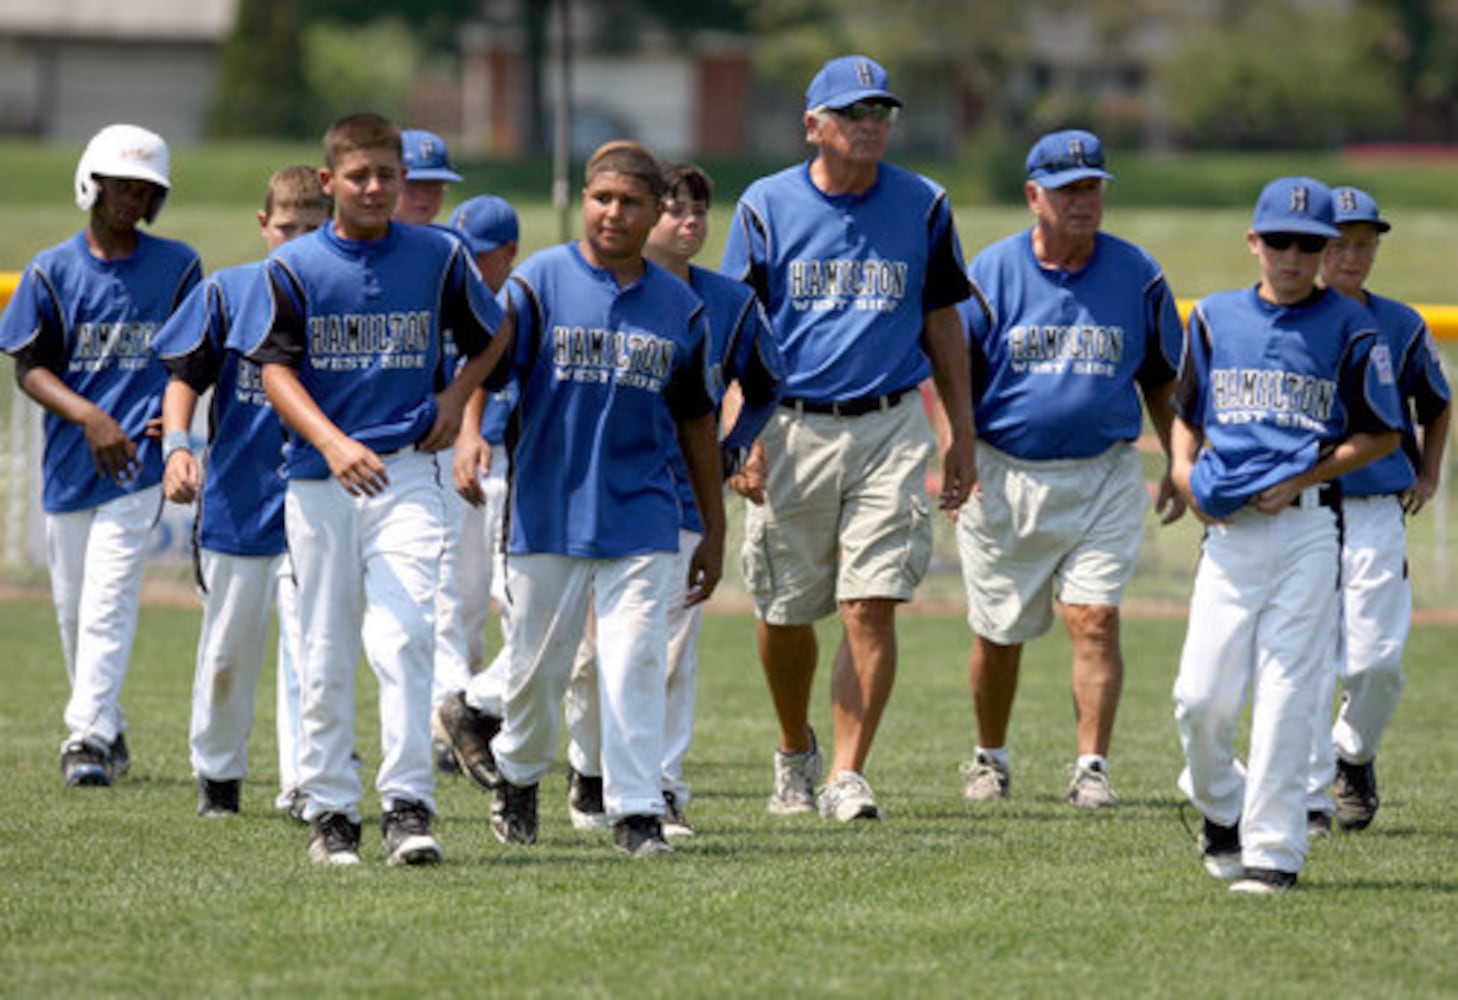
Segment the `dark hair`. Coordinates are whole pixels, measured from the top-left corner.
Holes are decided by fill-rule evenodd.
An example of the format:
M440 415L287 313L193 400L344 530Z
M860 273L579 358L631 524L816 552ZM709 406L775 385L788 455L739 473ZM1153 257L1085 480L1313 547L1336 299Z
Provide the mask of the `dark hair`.
M326 164L331 168L335 167L342 156L349 152L364 149L390 149L403 161L403 148L400 130L396 124L384 117L375 113L365 112L350 115L339 119L330 126L324 137L324 148Z
M663 171L657 159L641 144L627 140L614 140L599 147L588 160L585 172L585 180L588 185L600 173L617 173L640 180L656 199L661 199L669 192Z
M662 171L666 187L666 196L671 197L676 196L681 189L685 189L689 198L696 201L702 201L706 207L710 204L713 185L712 180L703 169L693 164L676 161L670 161L663 165Z

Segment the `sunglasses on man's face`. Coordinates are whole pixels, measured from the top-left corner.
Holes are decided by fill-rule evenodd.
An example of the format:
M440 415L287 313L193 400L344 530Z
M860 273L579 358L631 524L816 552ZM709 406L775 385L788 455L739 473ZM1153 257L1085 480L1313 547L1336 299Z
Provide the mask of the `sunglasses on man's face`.
M834 115L856 122L868 119L875 122L885 122L893 120L896 116L897 108L891 105L866 101L858 101L841 108L833 108L829 109Z
M1294 245L1304 254L1312 254L1320 252L1325 249L1329 241L1327 237L1316 234L1278 232L1280 233L1260 233L1260 239L1270 250L1283 251Z

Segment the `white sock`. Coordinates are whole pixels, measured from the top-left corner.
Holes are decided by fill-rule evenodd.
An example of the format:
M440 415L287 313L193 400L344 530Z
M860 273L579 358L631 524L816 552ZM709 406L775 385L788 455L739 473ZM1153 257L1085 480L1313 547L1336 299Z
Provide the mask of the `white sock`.
M1088 768L1108 773L1108 763L1105 755L1095 754L1080 754L1077 759L1076 764L1076 769L1080 769Z
M975 747L974 758L985 758L995 763L1003 769L1008 770L1010 766L1008 753L1006 747L988 748L980 746Z

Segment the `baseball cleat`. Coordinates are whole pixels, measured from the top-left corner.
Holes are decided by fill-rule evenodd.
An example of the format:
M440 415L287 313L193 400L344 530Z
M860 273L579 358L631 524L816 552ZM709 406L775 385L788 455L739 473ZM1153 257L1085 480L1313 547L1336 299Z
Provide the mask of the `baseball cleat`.
M457 692L439 703L432 712L432 727L448 744L461 771L482 791L490 793L501 780L491 748L491 741L500 729L501 720L495 716L479 711L468 704L463 693Z
M833 818L843 823L859 819L873 820L881 818L881 811L875 801L869 786L862 775L855 771L837 771L818 794L818 807L823 818Z
M993 801L1008 798L1010 791L1010 771L995 758L980 752L973 760L963 762L960 766L960 770L964 777L963 796L966 800L973 802Z
M129 773L131 762L130 754L125 732L119 732L110 746L110 753L112 773L115 778L121 778Z
M1241 861L1241 845L1238 825L1223 826L1205 818L1203 822L1203 831L1199 839L1202 853L1202 863L1205 869L1212 877L1226 882L1240 878L1244 871Z
M791 752L776 750L774 757L775 785L774 791L767 804L768 811L773 814L784 815L816 811L815 787L819 781L823 770L823 763L813 729L811 729L811 748L807 751Z
M240 810L240 797L241 781L237 779L215 781L204 778L198 778L199 795L197 813L201 817L224 817L237 815Z
M382 817L382 830L388 865L422 865L439 863L443 858L441 846L431 833L431 812L423 802L405 800L396 802L394 808L385 812Z
M1307 814L1306 828L1307 832L1308 844L1321 840L1331 839L1332 833L1332 816L1324 811L1316 810L1310 810Z
M1240 877L1230 885L1230 891L1234 893L1253 895L1277 895L1287 891L1296 885L1298 877L1297 873L1284 871L1277 869L1249 867L1243 870Z
M651 815L632 815L619 820L613 826L614 847L619 852L635 858L648 858L673 853L674 849L665 839L659 818Z
M110 753L98 749L92 745L81 741L73 741L62 748L61 763L66 785L73 787L105 787L111 785L113 778L113 767Z
M1076 767L1074 775L1066 794L1066 800L1072 805L1080 809L1091 810L1113 807L1119 805L1119 799L1111 784L1106 767L1095 763L1082 767Z
M665 814L662 819L662 828L665 837L690 837L694 835L695 831L684 810L679 804L675 793L671 791L664 791Z
M328 812L315 817L310 824L309 856L314 863L342 866L360 865L359 849L361 830L360 824L352 821L344 813Z
M568 798L569 814L573 827L580 830L604 830L609 827L604 804L602 776L585 775L571 767L568 774Z
M536 843L538 835L538 785L516 786L502 778L494 789L490 823L493 834L500 843L530 845Z
M1363 764L1355 764L1344 761L1339 757L1337 761L1337 772L1333 788L1336 821L1344 830L1361 830L1370 825L1380 804L1373 760Z

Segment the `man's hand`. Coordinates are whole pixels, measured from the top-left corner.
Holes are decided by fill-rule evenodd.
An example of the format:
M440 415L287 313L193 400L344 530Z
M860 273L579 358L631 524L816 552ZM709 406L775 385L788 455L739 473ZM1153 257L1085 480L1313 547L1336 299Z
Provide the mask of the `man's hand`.
M125 483L133 479L139 470L136 458L137 449L135 444L122 430L117 422L108 414L99 408L92 408L81 425L93 458L98 473L119 483Z
M1155 511L1162 525L1172 524L1183 516L1187 508L1186 500L1176 488L1170 472L1167 468L1158 485L1158 490L1155 502Z
M722 576L723 556L723 537L710 534L705 534L696 548L691 560L687 582L686 608L705 602L711 596Z
M943 456L942 471L942 487L939 498L939 508L954 517L972 493L978 481L975 451L975 438L968 432L954 432Z
M180 504L189 504L195 501L197 497L199 481L197 462L192 453L184 448L179 448L169 456L164 470L163 485L164 493L168 500Z
M322 451L331 472L351 495L377 496L388 487L388 476L383 462L374 451L354 439L342 435Z
M728 485L735 492L756 505L763 505L768 477L768 461L761 441L755 440L740 470L728 479Z
M1420 512L1436 493L1438 485L1435 480L1419 476L1411 488L1402 494L1401 501L1405 513L1410 516L1415 515Z

